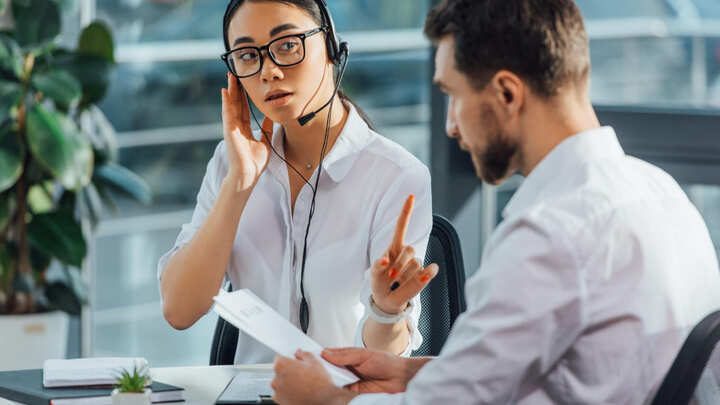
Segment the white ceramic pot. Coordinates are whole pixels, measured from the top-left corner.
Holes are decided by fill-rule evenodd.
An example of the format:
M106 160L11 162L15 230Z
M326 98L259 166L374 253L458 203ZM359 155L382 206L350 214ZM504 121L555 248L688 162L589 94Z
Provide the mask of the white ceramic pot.
M145 388L144 393L120 393L118 389L114 389L112 393L112 405L151 405L151 394L152 392L150 388Z
M53 311L48 313L16 315L0 315L0 371L43 367L43 362L48 359L66 359L67 352L69 319L69 315L60 311Z

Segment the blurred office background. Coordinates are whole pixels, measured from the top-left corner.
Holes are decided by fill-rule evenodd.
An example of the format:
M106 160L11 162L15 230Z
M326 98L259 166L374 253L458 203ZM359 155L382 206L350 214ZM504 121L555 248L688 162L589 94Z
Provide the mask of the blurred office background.
M221 135L219 89L225 85L225 67L218 57L222 51L221 22L227 0L83 0L67 11L64 25L68 38L75 38L82 24L99 17L112 27L117 44L117 66L109 94L100 107L117 132L121 164L140 174L151 185L155 201L148 207L121 199L117 214L105 216L92 243L89 264L91 287L90 302L80 322L75 322L70 355L99 356L145 356L153 366L207 364L216 317L210 313L187 331L175 331L163 320L156 278L157 259L172 246L181 225L189 219L207 163ZM720 2L714 0L577 0L587 20L593 61L592 96L604 123L615 125L628 152L656 163L678 178L705 217L715 242L720 243L720 100ZM431 87L432 49L421 33L426 12L437 0L328 0L339 33L350 43L351 59L342 87L374 119L382 134L400 143L426 163L433 173L435 211L451 218L460 232L468 275L474 273L480 262L483 243L501 219L500 212L523 179L515 178L499 188L480 186L468 158L444 137L445 98Z

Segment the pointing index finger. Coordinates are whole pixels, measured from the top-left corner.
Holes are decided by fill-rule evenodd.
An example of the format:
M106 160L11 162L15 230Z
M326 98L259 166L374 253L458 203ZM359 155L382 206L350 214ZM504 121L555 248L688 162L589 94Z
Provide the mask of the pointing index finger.
M390 253L393 257L397 257L403 248L405 235L414 205L414 195L410 195L406 200L397 222L396 229L390 247Z

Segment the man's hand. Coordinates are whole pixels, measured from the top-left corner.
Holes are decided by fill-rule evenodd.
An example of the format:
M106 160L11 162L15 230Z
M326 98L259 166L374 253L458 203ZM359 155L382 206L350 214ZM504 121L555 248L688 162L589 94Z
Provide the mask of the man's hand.
M335 386L322 363L313 354L299 350L295 354L295 359L280 356L276 357L274 366L275 376L271 383L271 387L274 391L273 401L283 405L301 404L306 405L346 405L357 395L350 391Z
M385 352L359 348L343 348L339 349L325 349L322 354L323 358L329 362L338 366L351 368L362 380L345 387L356 393L393 393L404 392L409 381L427 360L418 359L421 363L413 364L415 359L409 359L389 354Z

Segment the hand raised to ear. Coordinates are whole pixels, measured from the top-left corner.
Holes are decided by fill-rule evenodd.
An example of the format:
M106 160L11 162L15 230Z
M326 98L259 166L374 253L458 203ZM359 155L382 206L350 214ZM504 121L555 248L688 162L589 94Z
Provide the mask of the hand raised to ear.
M229 164L228 176L233 176L233 181L237 181L235 191L242 191L249 190L254 186L267 165L270 153L269 141L272 137L273 123L269 118L265 118L262 125L262 135L259 141L254 139L251 128L250 119L250 109L247 98L236 77L228 72L228 89L221 89L222 104L223 132Z

